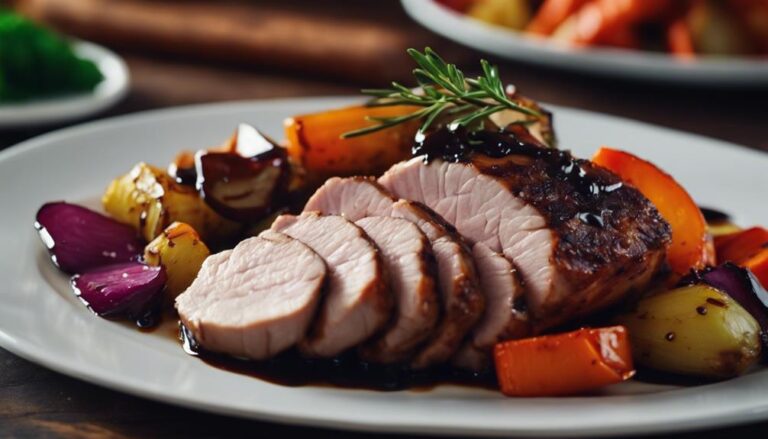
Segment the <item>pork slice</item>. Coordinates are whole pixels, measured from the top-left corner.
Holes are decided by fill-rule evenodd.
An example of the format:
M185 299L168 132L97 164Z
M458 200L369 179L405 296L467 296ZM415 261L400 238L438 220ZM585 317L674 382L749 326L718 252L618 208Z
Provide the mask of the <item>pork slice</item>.
M461 368L476 371L483 371L491 368L492 351L495 344L501 341L525 337L530 332L529 321L524 301L524 291L516 270L512 263L502 255L493 251L481 242L473 245L473 255L478 268L481 286L486 298L486 306L484 314L454 358L452 363Z
M272 223L272 229L286 234L304 243L321 256L327 265L329 278L326 295L318 316L306 338L299 345L300 352L311 357L333 357L371 337L387 323L392 307L392 301L385 269L378 250L363 230L343 217L335 215L323 216L313 212L305 212L299 216L281 215ZM300 264L289 262L297 270L303 270Z
M653 205L636 190L622 182L616 175L588 161L575 159L566 152L521 146L521 153L499 158L493 158L475 153L468 161L455 163L436 159L426 162L420 157L394 165L378 181L396 196L424 203L453 225L472 244L481 243L508 258L518 268L526 289L526 298L535 330L542 330L596 311L613 304L646 285L648 279L659 270L670 238L669 226L660 216Z
M392 320L383 333L361 346L360 355L366 361L382 363L392 363L404 361L410 357L416 347L431 335L440 314L440 305L436 289L435 262L429 242L421 230L412 223L402 219L389 217L367 217L356 221L356 225L362 228L380 249L387 272L390 277L390 285L395 301L395 310Z
M480 282L474 260L468 247L452 227L423 205L407 200L399 200L392 206L392 215L412 222L418 226L430 240L438 266L438 283L440 287L442 306L442 317L436 329L430 338L411 361L412 368L421 369L445 362L453 356L463 340L480 318L486 306L485 297L480 287Z
M175 305L182 323L191 331L200 346L211 351L257 360L269 358L294 345L304 338L320 299L322 286L326 277L326 266L322 259L306 245L281 233L265 231L261 235L242 241L233 249L210 256L204 262L196 278L187 290L177 297Z
M351 220L357 220L371 216L391 216L404 219L416 225L426 236L430 243L437 267L437 281L441 304L442 316L434 331L412 359L412 365L416 368L423 368L447 361L456 351L464 338L483 312L484 300L470 249L452 227L438 215L422 204L394 198L389 192L372 179L364 177L331 178L313 194L305 207L305 211L318 211L329 214L340 214Z

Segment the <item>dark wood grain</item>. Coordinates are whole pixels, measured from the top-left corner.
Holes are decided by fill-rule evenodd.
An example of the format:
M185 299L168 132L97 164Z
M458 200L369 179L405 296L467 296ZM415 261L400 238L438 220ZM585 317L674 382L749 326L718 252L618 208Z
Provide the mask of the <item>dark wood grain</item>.
M134 438L177 437L184 438L239 437L243 436L337 438L380 437L374 435L262 423L196 412L125 395L64 376L28 362L0 349L0 438L55 437L88 438ZM724 90L657 85L575 75L516 63L502 62L505 79L513 82L527 95L547 102L614 114L713 137L768 151L768 89L734 89ZM136 48L121 50L131 68L133 87L128 97L116 108L98 117L105 117L148 109L205 102L295 96L353 94L365 81L316 79L315 75L298 73L261 66L245 68L229 67L163 55L150 55ZM380 26L395 28L409 21L393 2L375 5L368 1L371 10L357 9L357 19L374 21ZM768 430L768 422L739 427L678 435L673 437L691 439L724 437L763 438ZM53 128L0 131L0 149ZM433 40L424 33L411 33L408 37L407 45L419 47Z

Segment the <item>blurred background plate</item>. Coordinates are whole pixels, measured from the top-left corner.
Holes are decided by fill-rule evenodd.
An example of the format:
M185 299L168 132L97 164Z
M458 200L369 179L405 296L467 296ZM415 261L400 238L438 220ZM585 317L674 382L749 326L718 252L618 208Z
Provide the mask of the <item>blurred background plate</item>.
M105 79L91 92L48 98L43 98L26 101L0 104L0 128L13 128L54 124L85 117L106 109L118 102L126 93L129 87L129 73L125 63L118 55L103 47L93 43L82 41L74 41L73 48L76 55L92 61L98 66Z
M640 51L608 48L573 48L560 46L541 39L525 36L520 33L497 26L490 25L452 10L432 0L401 0L406 12L415 20L434 32L466 46L505 58L572 71L642 80L678 83L689 85L712 85L729 86L768 85L768 61L743 57L704 57L694 60L681 61L665 54Z

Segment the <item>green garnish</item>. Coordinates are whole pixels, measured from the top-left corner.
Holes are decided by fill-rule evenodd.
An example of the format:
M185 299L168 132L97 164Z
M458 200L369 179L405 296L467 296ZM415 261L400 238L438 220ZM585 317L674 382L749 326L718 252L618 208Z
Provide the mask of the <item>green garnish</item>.
M448 116L448 128L453 129L459 126L469 127L482 122L490 115L505 110L512 110L534 117L541 117L539 112L516 103L508 97L498 72L498 68L485 60L481 60L483 75L476 78L468 78L453 64L447 63L434 51L428 47L422 53L414 49L408 49L407 53L415 60L418 67L412 71L422 91L417 92L397 82L392 82L392 89L363 89L362 93L375 97L367 105L372 106L410 105L424 107L409 114L393 117L369 117L368 120L378 122L378 124L342 134L342 138L360 136L394 126L412 120L422 120L419 133L423 134L441 115Z
M92 61L82 59L75 55L68 41L51 31L39 26L18 14L0 9L0 102L24 100L39 97L81 92L93 90L103 79L102 73Z

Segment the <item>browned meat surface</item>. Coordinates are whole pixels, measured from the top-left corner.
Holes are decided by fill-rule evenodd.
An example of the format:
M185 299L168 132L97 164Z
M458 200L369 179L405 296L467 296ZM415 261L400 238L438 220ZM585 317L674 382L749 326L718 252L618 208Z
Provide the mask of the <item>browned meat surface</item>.
M632 187L627 186L615 175L585 160L573 159L567 152L522 146L519 154L496 158L475 154L466 162L451 163L438 159L426 163L421 157L397 164L380 178L379 182L397 196L424 203L450 222L472 244L483 243L492 250L504 254L518 268L525 284L528 306L537 329L553 326L614 304L634 290L643 288L661 267L670 237L670 229L651 203Z
M315 213L305 213L299 216L282 215L273 222L272 229L288 235L312 248L326 263L329 278L325 297L319 313L308 335L299 345L301 352L308 356L323 357L332 357L363 342L382 329L389 319L392 308L392 300L383 263L377 248L364 231L353 223L340 216L322 216ZM296 261L285 261L301 276L304 268Z
M447 361L455 352L466 335L477 321L484 310L484 300L470 250L456 232L436 214L423 205L405 200L396 201L386 190L369 178L354 177L345 179L331 178L312 196L305 207L305 211L319 211L325 213L341 214L350 219L356 220L369 216L392 216L405 219L415 224L429 239L436 262L438 285L442 307L442 317L436 329L412 360L413 367L422 368Z
M234 248L208 257L192 285L176 299L176 306L181 320L192 333L199 344L211 351L258 360L269 358L290 347L303 339L320 300L322 286L326 276L326 266L322 259L306 245L281 233L266 231L260 235L243 241Z

